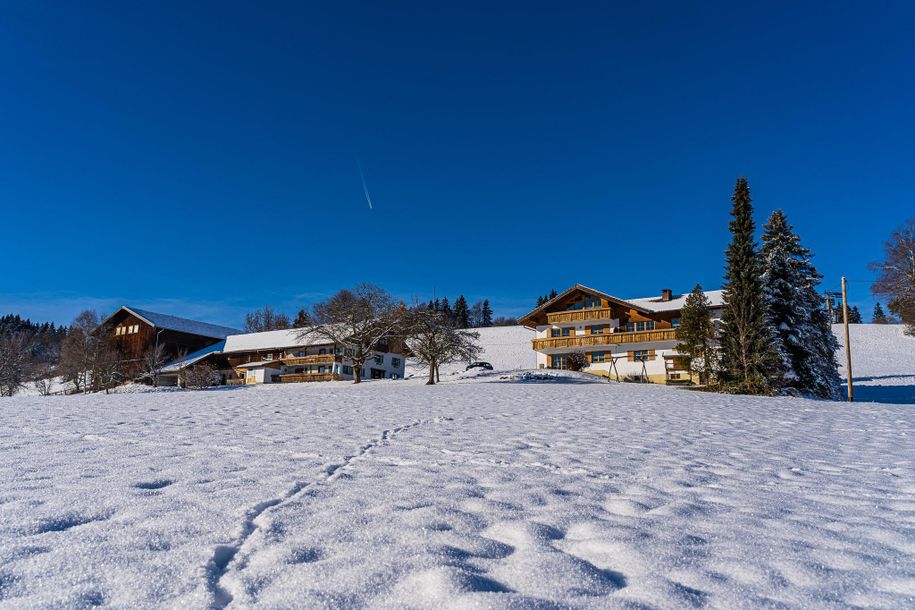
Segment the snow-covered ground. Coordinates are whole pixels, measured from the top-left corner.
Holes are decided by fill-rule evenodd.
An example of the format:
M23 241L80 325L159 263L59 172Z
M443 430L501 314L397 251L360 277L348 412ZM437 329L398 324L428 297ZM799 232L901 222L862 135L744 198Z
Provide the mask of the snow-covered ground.
M852 372L856 400L915 404L915 337L904 335L904 325L883 325L862 324L849 326L852 348ZM843 379L847 378L845 370L845 352L843 347L837 355ZM844 345L844 330L842 325L836 325L832 328L839 339L840 345Z
M542 379L496 371L428 387L416 380L244 387L218 390L56 397L20 396L0 403L0 607L163 607L563 607L913 607L915 600L915 406L902 404L834 402L716 395L664 387L594 382L589 376L561 373ZM883 365L879 337L870 348L853 344L860 375L879 377L915 372L909 337L898 336L895 356ZM512 368L507 345L499 369Z
M531 342L536 336L535 332L521 326L510 326L473 329L480 334L478 342L483 349L478 360L491 363L495 370L501 370L532 369L536 367L536 354L533 350ZM406 378L428 376L428 369L423 368L412 361L408 360L405 372ZM466 365L454 363L441 366L441 375L452 376L464 371Z

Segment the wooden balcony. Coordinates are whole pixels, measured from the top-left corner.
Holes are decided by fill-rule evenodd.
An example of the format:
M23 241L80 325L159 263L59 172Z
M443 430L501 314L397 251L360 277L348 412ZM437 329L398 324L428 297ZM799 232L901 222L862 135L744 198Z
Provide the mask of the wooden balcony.
M610 308L589 308L585 309L575 310L551 313L547 313L547 319L549 324L553 324L613 319L613 310Z
M534 350L540 350L560 348L581 348L595 346L630 344L664 341L677 341L677 329L662 329L658 330L627 332L618 332L570 337L556 337L536 339L532 340Z
M226 381L226 385L229 386L234 386L245 385L246 381L243 377L242 379L227 379Z
M343 356L331 354L322 354L318 355L310 355L302 357L288 357L282 359L283 364L287 366L291 366L317 364L321 364L337 362L342 362Z
M285 374L276 376L273 378L281 383L317 382L324 381L333 381L340 380L340 375L333 373L317 373L315 374Z

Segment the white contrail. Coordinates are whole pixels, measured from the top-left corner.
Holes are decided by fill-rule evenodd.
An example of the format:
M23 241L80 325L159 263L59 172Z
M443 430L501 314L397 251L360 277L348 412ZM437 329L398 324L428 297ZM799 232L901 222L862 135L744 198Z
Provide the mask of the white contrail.
M359 162L357 158L357 165L362 183L363 188L367 203L368 203L369 209L373 209L373 205L367 186L366 182L360 162Z

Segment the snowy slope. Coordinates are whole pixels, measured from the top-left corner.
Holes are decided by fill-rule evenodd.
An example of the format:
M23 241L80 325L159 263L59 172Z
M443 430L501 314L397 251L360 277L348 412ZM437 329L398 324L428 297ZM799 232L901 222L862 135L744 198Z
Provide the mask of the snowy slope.
M915 416L911 406L736 397L665 388L558 378L554 383L504 381L496 374L428 388L418 381L257 386L213 391L55 397L19 397L0 401L0 601L3 608L113 607L363 607L582 607L912 607L915 596Z
M536 336L535 332L521 326L510 326L473 329L480 334L478 342L484 350L479 359L491 363L496 371L506 371L520 369L532 369L536 367L536 354L533 350L531 342ZM415 362L408 360L405 375L409 377L420 377L427 374L427 370L419 366ZM442 374L449 375L465 370L465 363L456 363L442 367Z
M904 335L904 325L886 325L860 324L850 326L850 335L852 347L852 369L856 400L915 404L915 337ZM842 325L835 325L833 329L843 347L837 355L843 380L848 377L845 369L844 330Z

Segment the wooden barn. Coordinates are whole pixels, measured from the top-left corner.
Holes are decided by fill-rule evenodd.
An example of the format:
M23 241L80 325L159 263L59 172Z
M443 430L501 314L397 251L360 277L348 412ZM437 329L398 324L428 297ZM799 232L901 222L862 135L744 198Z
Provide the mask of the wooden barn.
M123 306L101 323L96 332L109 333L114 340L125 361L138 363L146 351L159 344L163 349L167 360L171 360L181 355L197 351L224 340L228 335L239 334L239 330L231 328L130 307Z

